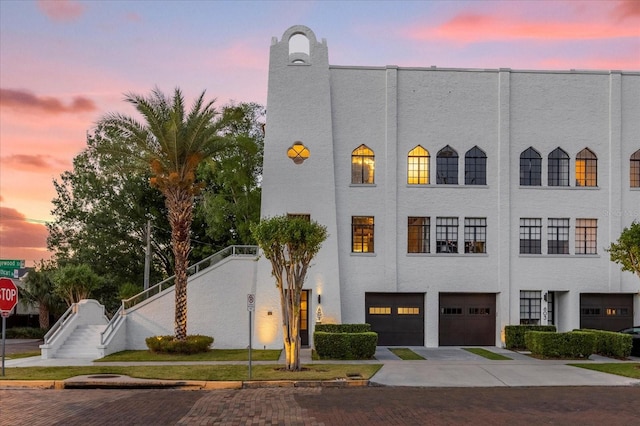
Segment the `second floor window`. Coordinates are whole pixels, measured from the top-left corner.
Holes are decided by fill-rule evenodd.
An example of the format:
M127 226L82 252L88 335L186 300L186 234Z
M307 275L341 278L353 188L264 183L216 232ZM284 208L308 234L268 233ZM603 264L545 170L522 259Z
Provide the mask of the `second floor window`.
M534 149L531 147L521 153L520 158L520 186L541 186L541 172L542 162L540 154Z
M486 253L486 218L465 218L465 253Z
M374 184L375 159L374 152L369 148L365 144L361 145L352 152L352 177L351 184Z
M575 172L576 176L576 186L593 187L597 186L597 158L594 153L587 148L586 148L579 152L576 158Z
M458 253L458 217L438 217L436 220L436 253Z
M408 217L408 244L407 249L408 253L430 253L430 217Z
M486 153L476 146L465 153L465 185L486 185L486 160L487 162Z
M576 219L576 230L575 253L578 254L597 254L597 219Z
M374 217L368 216L352 216L352 253L374 253Z
M437 179L437 184L458 184L458 153L448 145L440 150L437 155L436 167Z
M542 228L541 219L537 218L520 218L520 254L541 254L541 238Z
M570 159L568 154L560 148L557 148L549 154L548 161L548 186L569 186L569 163Z
M548 254L569 254L569 219L565 218L548 218Z

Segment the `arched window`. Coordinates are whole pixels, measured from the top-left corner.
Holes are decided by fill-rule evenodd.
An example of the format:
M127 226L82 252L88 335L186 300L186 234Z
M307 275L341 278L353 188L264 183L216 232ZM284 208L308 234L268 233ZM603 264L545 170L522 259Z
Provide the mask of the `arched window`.
M408 153L407 180L407 184L429 184L429 166L430 156L428 151L421 146L418 145Z
M630 187L635 188L640 188L640 149L631 155L630 160Z
M525 186L541 186L541 156L536 150L530 147L520 154L520 185Z
M437 184L458 184L458 153L448 145L447 145L437 153Z
M373 184L374 182L375 159L374 152L369 148L365 144L361 145L352 152L352 184Z
M587 148L585 148L576 155L576 168L575 172L576 176L576 186L594 187L597 186L597 157L592 151Z
M487 158L485 152L476 146L465 153L465 185L486 185L486 162Z
M310 48L310 43L308 37L304 34L300 33L296 33L291 36L289 40L289 58L292 63L301 64L305 64L309 62Z
M568 154L560 148L557 148L548 155L548 186L569 186L569 166L570 158Z

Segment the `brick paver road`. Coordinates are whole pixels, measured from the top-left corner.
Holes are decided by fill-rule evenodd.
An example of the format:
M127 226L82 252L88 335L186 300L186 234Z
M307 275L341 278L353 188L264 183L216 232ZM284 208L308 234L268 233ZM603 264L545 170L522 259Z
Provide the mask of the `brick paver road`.
M640 387L624 387L608 388L600 387L472 388L439 388L370 387L366 388L269 388L236 390L190 391L162 389L132 390L38 390L34 389L0 390L0 425L48 425L264 425L414 425L501 424L516 425L547 424L568 425L639 424Z

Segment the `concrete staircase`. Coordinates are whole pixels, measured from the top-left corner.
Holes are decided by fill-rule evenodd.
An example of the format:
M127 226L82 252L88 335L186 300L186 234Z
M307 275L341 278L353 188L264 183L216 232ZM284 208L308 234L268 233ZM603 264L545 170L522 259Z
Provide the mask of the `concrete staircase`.
M55 352L55 358L85 358L95 359L101 357L97 347L101 344L101 332L107 327L103 325L79 325L74 330L67 338L59 349Z

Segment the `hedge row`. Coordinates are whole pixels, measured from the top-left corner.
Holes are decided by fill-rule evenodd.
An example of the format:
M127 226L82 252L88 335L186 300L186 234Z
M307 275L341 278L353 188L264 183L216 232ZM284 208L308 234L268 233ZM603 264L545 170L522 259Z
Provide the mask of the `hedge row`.
M185 341L176 340L174 335L169 335L165 336L153 336L145 339L146 344L150 351L156 353L185 354L190 354L207 352L214 341L213 337L200 335L188 335Z
M370 359L374 356L377 344L378 336L376 332L371 332L369 324L345 324L341 325L332 325L325 329L336 330L335 332L318 331L318 328L322 329L330 325L316 325L316 330L314 333L314 344L317 355L322 359ZM368 331L350 332L346 332L341 330L366 330Z
M363 323L361 324L316 324L315 329L316 332L337 333L359 333L370 332L371 330L370 324Z
M507 325L505 328L505 340L506 348L510 350L523 350L527 349L525 342L525 333L528 331L536 331L555 332L557 328L553 325Z
M633 342L633 338L632 335L608 331L587 329L582 329L579 331L590 333L595 336L595 342L594 353L607 357L622 358L627 358L631 354Z
M534 355L546 358L587 358L593 353L596 346L596 334L582 331L574 331L565 333L561 333L537 331L529 331L525 333L525 343L527 348Z

